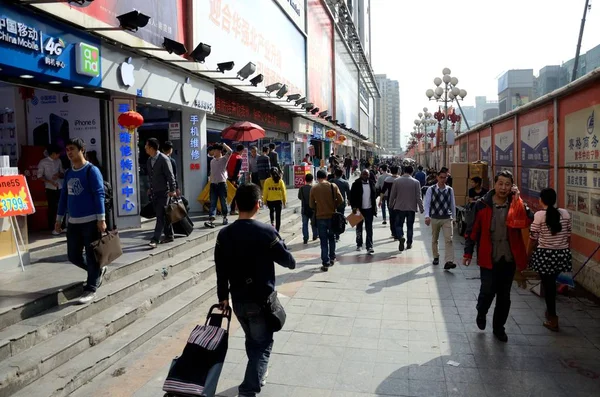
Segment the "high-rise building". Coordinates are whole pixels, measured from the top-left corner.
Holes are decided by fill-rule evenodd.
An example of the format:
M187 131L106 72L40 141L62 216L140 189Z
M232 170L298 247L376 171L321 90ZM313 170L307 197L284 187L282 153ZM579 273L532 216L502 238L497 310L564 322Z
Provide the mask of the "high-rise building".
M375 77L382 97L376 99L375 123L377 127L375 132L374 143L384 147L389 151L400 154L401 148L400 119L400 100L399 85L398 81L389 79L386 74L377 74Z
M533 69L520 69L516 70L510 70L503 74L498 80L498 102L499 114L504 114L535 99L536 97L535 78L533 74Z
M487 96L476 96L475 99L476 117L476 121L474 125L479 124L487 121L494 117L498 116L498 101L487 100ZM469 125L472 127L473 125Z

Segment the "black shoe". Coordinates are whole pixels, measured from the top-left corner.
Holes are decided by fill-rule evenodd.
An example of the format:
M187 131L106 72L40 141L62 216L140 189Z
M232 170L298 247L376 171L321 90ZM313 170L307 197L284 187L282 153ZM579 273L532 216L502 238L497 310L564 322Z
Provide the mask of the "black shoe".
M321 268L321 271L326 272L327 272L330 266L329 264L323 264Z
M387 221L385 220L381 223L384 225L388 224L387 223Z
M303 242L304 245L308 244L308 240L306 239L304 239Z
M406 250L408 250L412 248L412 242L408 242L410 243L407 243Z
M160 241L160 244L165 244L170 243L175 241L174 238L175 237L166 237Z
M455 264L452 262L446 262L444 266L444 270L448 270L456 268L456 264Z
M405 238L400 238L399 243L399 248L398 246L399 251L404 251Z
M315 241L319 238L317 236L313 236L312 241Z
M478 315L476 318L476 322L479 329L481 330L485 330L486 326L486 317L483 315Z
M439 265L439 258L434 258L433 263L433 265Z
M334 266L336 258L331 258L333 259L330 259L329 267L330 267Z
M494 336L500 341L505 343L508 342L508 337L505 331L504 330L500 330L496 331L497 330L493 331Z

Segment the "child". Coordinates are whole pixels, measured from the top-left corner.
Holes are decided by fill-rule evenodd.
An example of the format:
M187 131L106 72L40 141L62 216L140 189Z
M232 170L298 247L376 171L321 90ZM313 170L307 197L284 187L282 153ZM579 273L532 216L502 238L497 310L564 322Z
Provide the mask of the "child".
M271 224L275 227L278 232L280 231L281 223L281 215L282 207L285 207L287 199L286 189L278 169L273 167L270 173L272 176L265 181L263 189L263 202L265 202L269 208Z

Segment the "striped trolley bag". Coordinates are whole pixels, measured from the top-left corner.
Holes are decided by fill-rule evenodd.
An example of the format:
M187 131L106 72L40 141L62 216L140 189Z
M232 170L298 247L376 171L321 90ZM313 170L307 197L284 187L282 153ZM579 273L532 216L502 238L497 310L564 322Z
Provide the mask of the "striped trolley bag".
M228 347L228 338L232 312L231 307L220 313L214 313L215 309L219 309L220 305L216 304L210 308L205 324L196 326L190 335L181 356L175 358L172 363L167 377L162 388L166 393L164 397L189 397L193 396L214 397ZM227 319L227 329L222 328L223 319Z

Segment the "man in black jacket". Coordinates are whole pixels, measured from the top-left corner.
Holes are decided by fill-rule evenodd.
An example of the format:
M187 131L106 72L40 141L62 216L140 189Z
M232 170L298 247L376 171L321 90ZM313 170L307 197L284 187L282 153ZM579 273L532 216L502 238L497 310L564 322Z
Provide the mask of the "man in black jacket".
M368 169L361 171L361 177L354 182L351 189L350 198L351 207L354 213L360 212L365 219L356 225L356 235L357 251L361 251L363 244L363 224L366 229L366 247L368 254L372 255L374 253L373 244L373 220L377 213L375 184L370 178L370 173Z
M223 309L229 307L229 292L233 300L233 309L246 336L246 350L248 361L244 379L239 388L239 396L256 396L266 382L268 363L273 344L273 331L268 325L264 306L268 297L275 289L275 273L274 262L293 270L296 265L295 260L276 230L254 219L260 208L259 201L262 195L259 186L252 184L240 186L236 193L236 199L239 211L239 218L232 224L219 232L214 253L216 267L218 299Z

